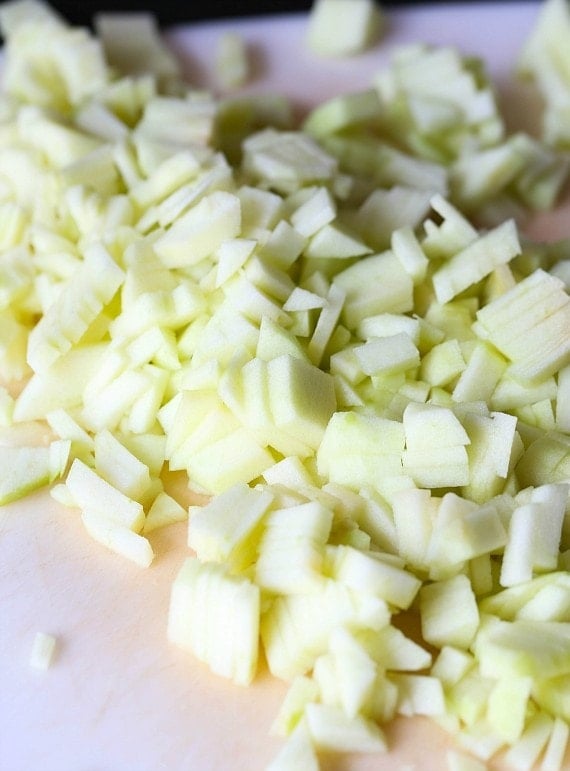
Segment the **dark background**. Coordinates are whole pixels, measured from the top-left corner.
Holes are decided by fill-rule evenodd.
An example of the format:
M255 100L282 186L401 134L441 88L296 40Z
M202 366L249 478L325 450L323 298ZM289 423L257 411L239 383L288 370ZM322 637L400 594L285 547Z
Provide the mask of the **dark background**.
M71 23L82 24L89 24L96 12L125 11L152 11L161 25L196 21L202 19L228 18L264 14L274 14L299 11L309 11L313 0L189 0L175 3L170 0L164 3L141 0L95 0L91 2L67 0L53 0L51 4L61 12ZM384 0L380 5L386 9L396 6L414 5L418 6L430 4L419 0ZM490 3L494 0L486 0Z

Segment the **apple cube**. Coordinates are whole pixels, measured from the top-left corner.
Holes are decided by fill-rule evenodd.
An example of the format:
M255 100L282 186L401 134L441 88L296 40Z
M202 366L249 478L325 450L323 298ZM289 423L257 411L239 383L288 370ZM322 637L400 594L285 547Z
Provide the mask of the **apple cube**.
M266 771L294 771L301 768L307 771L319 771L319 764L312 738L307 727L305 720L300 721L276 756L266 767Z
M516 226L511 220L486 233L454 255L441 267L434 272L432 279L437 301L441 303L447 302L466 289L482 279L494 270L497 266L507 263L521 252Z
M263 524L263 530L258 548L258 555L255 567L255 583L266 591L279 594L300 594L319 590L324 582L323 567L324 547L330 535L333 515L331 510L316 501L270 511Z
M404 635L399 629L392 625L389 625L378 631L360 631L356 633L357 638L369 654L383 670L396 671L419 671L427 668L431 665L432 655L420 645Z
M310 49L319 56L341 57L353 55L366 49L374 38L379 32L382 20L382 14L371 0L315 0L310 13L308 37L307 41Z
M88 511L92 514L98 513L102 518L113 522L135 532L141 531L144 521L144 512L141 504L130 498L104 479L79 459L75 459L72 464L66 480L66 486L76 505L84 511Z
M524 728L532 685L532 679L528 677L514 677L510 676L499 679L490 694L487 710L487 719L489 723L498 734L503 737L510 745L519 739Z
M561 281L542 270L538 269L508 292L482 308L477 313L476 333L483 339L487 339L512 362L507 373L523 381L536 382L555 373L566 364L570 355L570 343L566 333L570 320L570 299Z
M346 298L342 316L347 327L352 330L367 317L382 313L404 313L413 309L413 282L397 257L390 252L365 257L335 276L333 283L345 292Z
M364 373L368 375L390 374L409 370L419 366L420 360L419 351L407 334L404 332L384 337L370 338L365 344L354 347L354 352Z
M534 767L537 760L547 743L553 729L553 719L544 712L540 711L527 720L519 739L513 742L505 754L505 760L509 766L517 771L529 771Z
M399 714L409 716L416 715L441 716L446 713L445 698L442 686L439 680L428 675L395 674L390 677L398 688L398 701L397 710Z
M481 672L485 677L498 678L510 676L517 677L532 677L537 681L542 679L555 678L567 674L570 660L570 635L566 624L555 622L544 622L517 620L512 622L496 620L493 624L481 625L474 642L473 650L479 662Z
M164 491L160 491L155 498L148 510L145 520L142 533L146 536L149 533L157 529L176 523L188 520L188 511L170 495Z
M95 434L94 443L94 459L96 472L107 481L128 497L135 499L140 499L144 497L150 486L151 481L149 468L132 453L112 434L107 429Z
M240 570L250 562L254 556L261 529L261 524L274 498L268 489L252 489L244 483L238 483L210 501L203 507L193 505L190 509L188 543L202 562L212 561L229 564Z
M2 471L2 476L0 482L0 506L24 497L31 492L49 484L64 473L69 455L70 442L66 440L56 440L46 447L24 447L0 446L0 455Z
M242 36L232 32L226 32L220 36L217 44L216 57L216 78L224 90L231 90L243 86L248 80L250 68L245 40Z
M366 552L346 546L336 546L333 562L333 574L335 579L354 590L374 594L399 609L405 609L410 607L421 586L421 581L411 573L383 559L381 554L374 552Z
M230 679L236 684L247 685L253 680L257 669L260 603L259 589L246 578L229 575L224 566L213 563L200 563L196 558L186 558L172 585L168 619L168 639L177 646L192 653L201 661L205 662L214 673Z
M107 516L97 509L93 510L86 508L82 511L81 518L86 530L93 539L112 551L132 561L141 567L149 567L153 560L154 554L150 543L146 537L135 532L130 528L118 521L113 512L111 516Z
M468 578L460 574L447 580L424 585L420 591L419 595L422 636L428 642L441 648L446 645L464 649L469 647L475 637L479 624L479 613L475 597Z
M271 726L270 732L276 735L289 736L302 719L305 707L308 703L319 700L319 687L313 677L303 675L299 675L293 679L281 704L277 715Z
M61 356L69 351L80 339L99 314L105 305L109 303L123 282L125 274L101 244L89 248L82 266L66 285L57 303L53 304L30 334L28 348L28 362L35 371L44 372Z
M320 591L306 594L294 594L276 597L262 615L261 624L261 637L270 672L279 679L290 680L295 676L305 674L311 670L317 658L328 650L330 635L335 628L344 624L350 631L364 628L381 629L389 623L390 614L386 603L375 597L354 591L331 579L325 579Z
M338 162L327 153L309 136L300 132L286 131L278 131L274 129L266 129L248 137L243 144L243 167L245 172L252 175L254 179L267 182L277 191L294 189L305 184L322 182L332 179L337 172Z
M194 264L214 253L225 240L238 237L241 226L241 212L239 199L235 195L222 191L216 191L205 197L173 223L171 227L154 242L154 250L167 267L176 268Z
M348 717L343 710L336 707L320 704L311 703L306 706L305 715L309 731L313 741L318 748L324 751L341 752L365 752L370 753L387 751L387 744L383 733L376 723L360 716Z
M403 415L403 424L406 440L406 448L401 455L404 472L410 475L418 486L432 488L455 487L467 484L469 480L469 466L468 457L465 446L471 442L468 435L458 419L450 409L436 405L410 403L405 409Z
M50 667L56 651L57 644L57 640L54 636L44 632L36 632L33 643L29 661L30 666L39 670L46 670Z

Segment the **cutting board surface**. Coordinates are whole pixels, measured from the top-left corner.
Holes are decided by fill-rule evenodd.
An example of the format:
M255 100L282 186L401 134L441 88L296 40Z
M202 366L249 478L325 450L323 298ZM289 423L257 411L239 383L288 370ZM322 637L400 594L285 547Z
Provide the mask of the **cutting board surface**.
M280 748L280 740L269 736L270 726L287 688L262 671L252 688L237 688L212 675L190 656L167 643L166 616L171 583L187 553L185 524L150 534L157 560L145 571L106 551L87 537L76 511L62 508L45 493L41 493L0 510L0 769L8 771L261 771ZM238 29L248 41L255 60L255 72L249 91L275 90L292 98L300 111L329 96L367 86L398 44L421 41L459 46L464 52L484 56L512 125L525 128L537 117L528 91L510 77L515 58L535 19L538 8L534 3L490 3L409 8L388 13L389 28L381 44L362 56L342 61L316 60L305 48L306 17L301 15L174 28L168 32L169 41L183 57L188 74L197 85L213 86L213 49L221 30ZM332 771L441 771L445 766L446 735L426 720L398 720L386 730L392 751L386 756L323 759L323 768ZM35 632L51 632L59 641L52 668L42 673L27 665ZM534 219L527 229L532 235L552 240L568 234L567 218L559 213Z

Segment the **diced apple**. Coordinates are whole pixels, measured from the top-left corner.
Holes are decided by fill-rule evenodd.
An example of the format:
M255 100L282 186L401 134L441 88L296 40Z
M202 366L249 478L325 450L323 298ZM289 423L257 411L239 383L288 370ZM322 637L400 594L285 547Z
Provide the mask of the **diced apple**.
M154 243L154 249L165 265L172 268L192 265L215 252L225 240L237 237L240 232L241 220L240 200L233 194L220 191L210 194L185 213L161 236Z
M381 25L382 16L380 11L371 0L315 0L311 10L308 35L308 44L311 50L322 56L347 56L356 54L367 48L378 33Z
M31 492L49 484L64 474L70 448L70 442L65 440L56 440L46 447L20 447L0 446L0 453L2 472L0 484L0 506L23 497Z
M307 727L305 720L301 720L297 725L286 742L277 755L269 764L266 768L266 771L296 771L296 769L302 768L306 771L319 771L319 765L312 738Z
M214 673L230 679L237 684L248 685L256 674L258 658L258 639L260 604L259 589L246 578L229 575L223 566L212 563L201 564L196 558L186 558L172 586L168 620L168 639L176 645L192 653L200 660L206 663Z
M311 703L307 705L305 712L309 731L316 746L321 750L339 752L385 752L388 747L383 733L376 723L359 716L352 718L347 717L342 710L332 706Z
M332 511L316 501L309 502L272 511L266 517L258 549L258 555L255 567L255 583L266 591L283 595L292 594L302 594L319 590L326 579L323 572L324 548L330 534L333 516Z
M114 552L132 561L142 567L149 567L154 557L152 548L147 538L139 534L120 522L113 515L107 516L99 510L90 510L86 508L82 511L81 518L87 531L92 538Z
M40 670L46 670L50 667L56 651L57 643L56 637L50 634L43 632L37 632L35 635L29 661L31 667Z
M212 561L230 564L242 570L254 556L260 532L260 525L273 501L273 496L268 489L262 490L249 488L245 483L239 483L213 499L203 507L193 506L190 510L188 543L202 562Z
M439 647L446 645L462 648L468 648L475 636L479 623L479 615L475 597L468 579L465 575L458 575L453 578L423 586L419 593L422 635L425 640Z
M67 476L66 485L76 505L84 511L89 511L91 515L97 513L103 518L136 532L140 531L144 522L144 512L141 504L127 496L105 480L80 460L75 459Z

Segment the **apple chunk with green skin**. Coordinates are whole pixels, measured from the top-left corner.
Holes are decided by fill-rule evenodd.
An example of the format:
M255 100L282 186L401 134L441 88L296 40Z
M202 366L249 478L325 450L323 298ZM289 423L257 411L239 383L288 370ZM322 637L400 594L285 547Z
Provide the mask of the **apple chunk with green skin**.
M31 492L47 485L63 474L68 459L70 448L70 442L66 440L58 440L45 447L0 447L0 466L2 473L0 480L0 506L24 497Z

